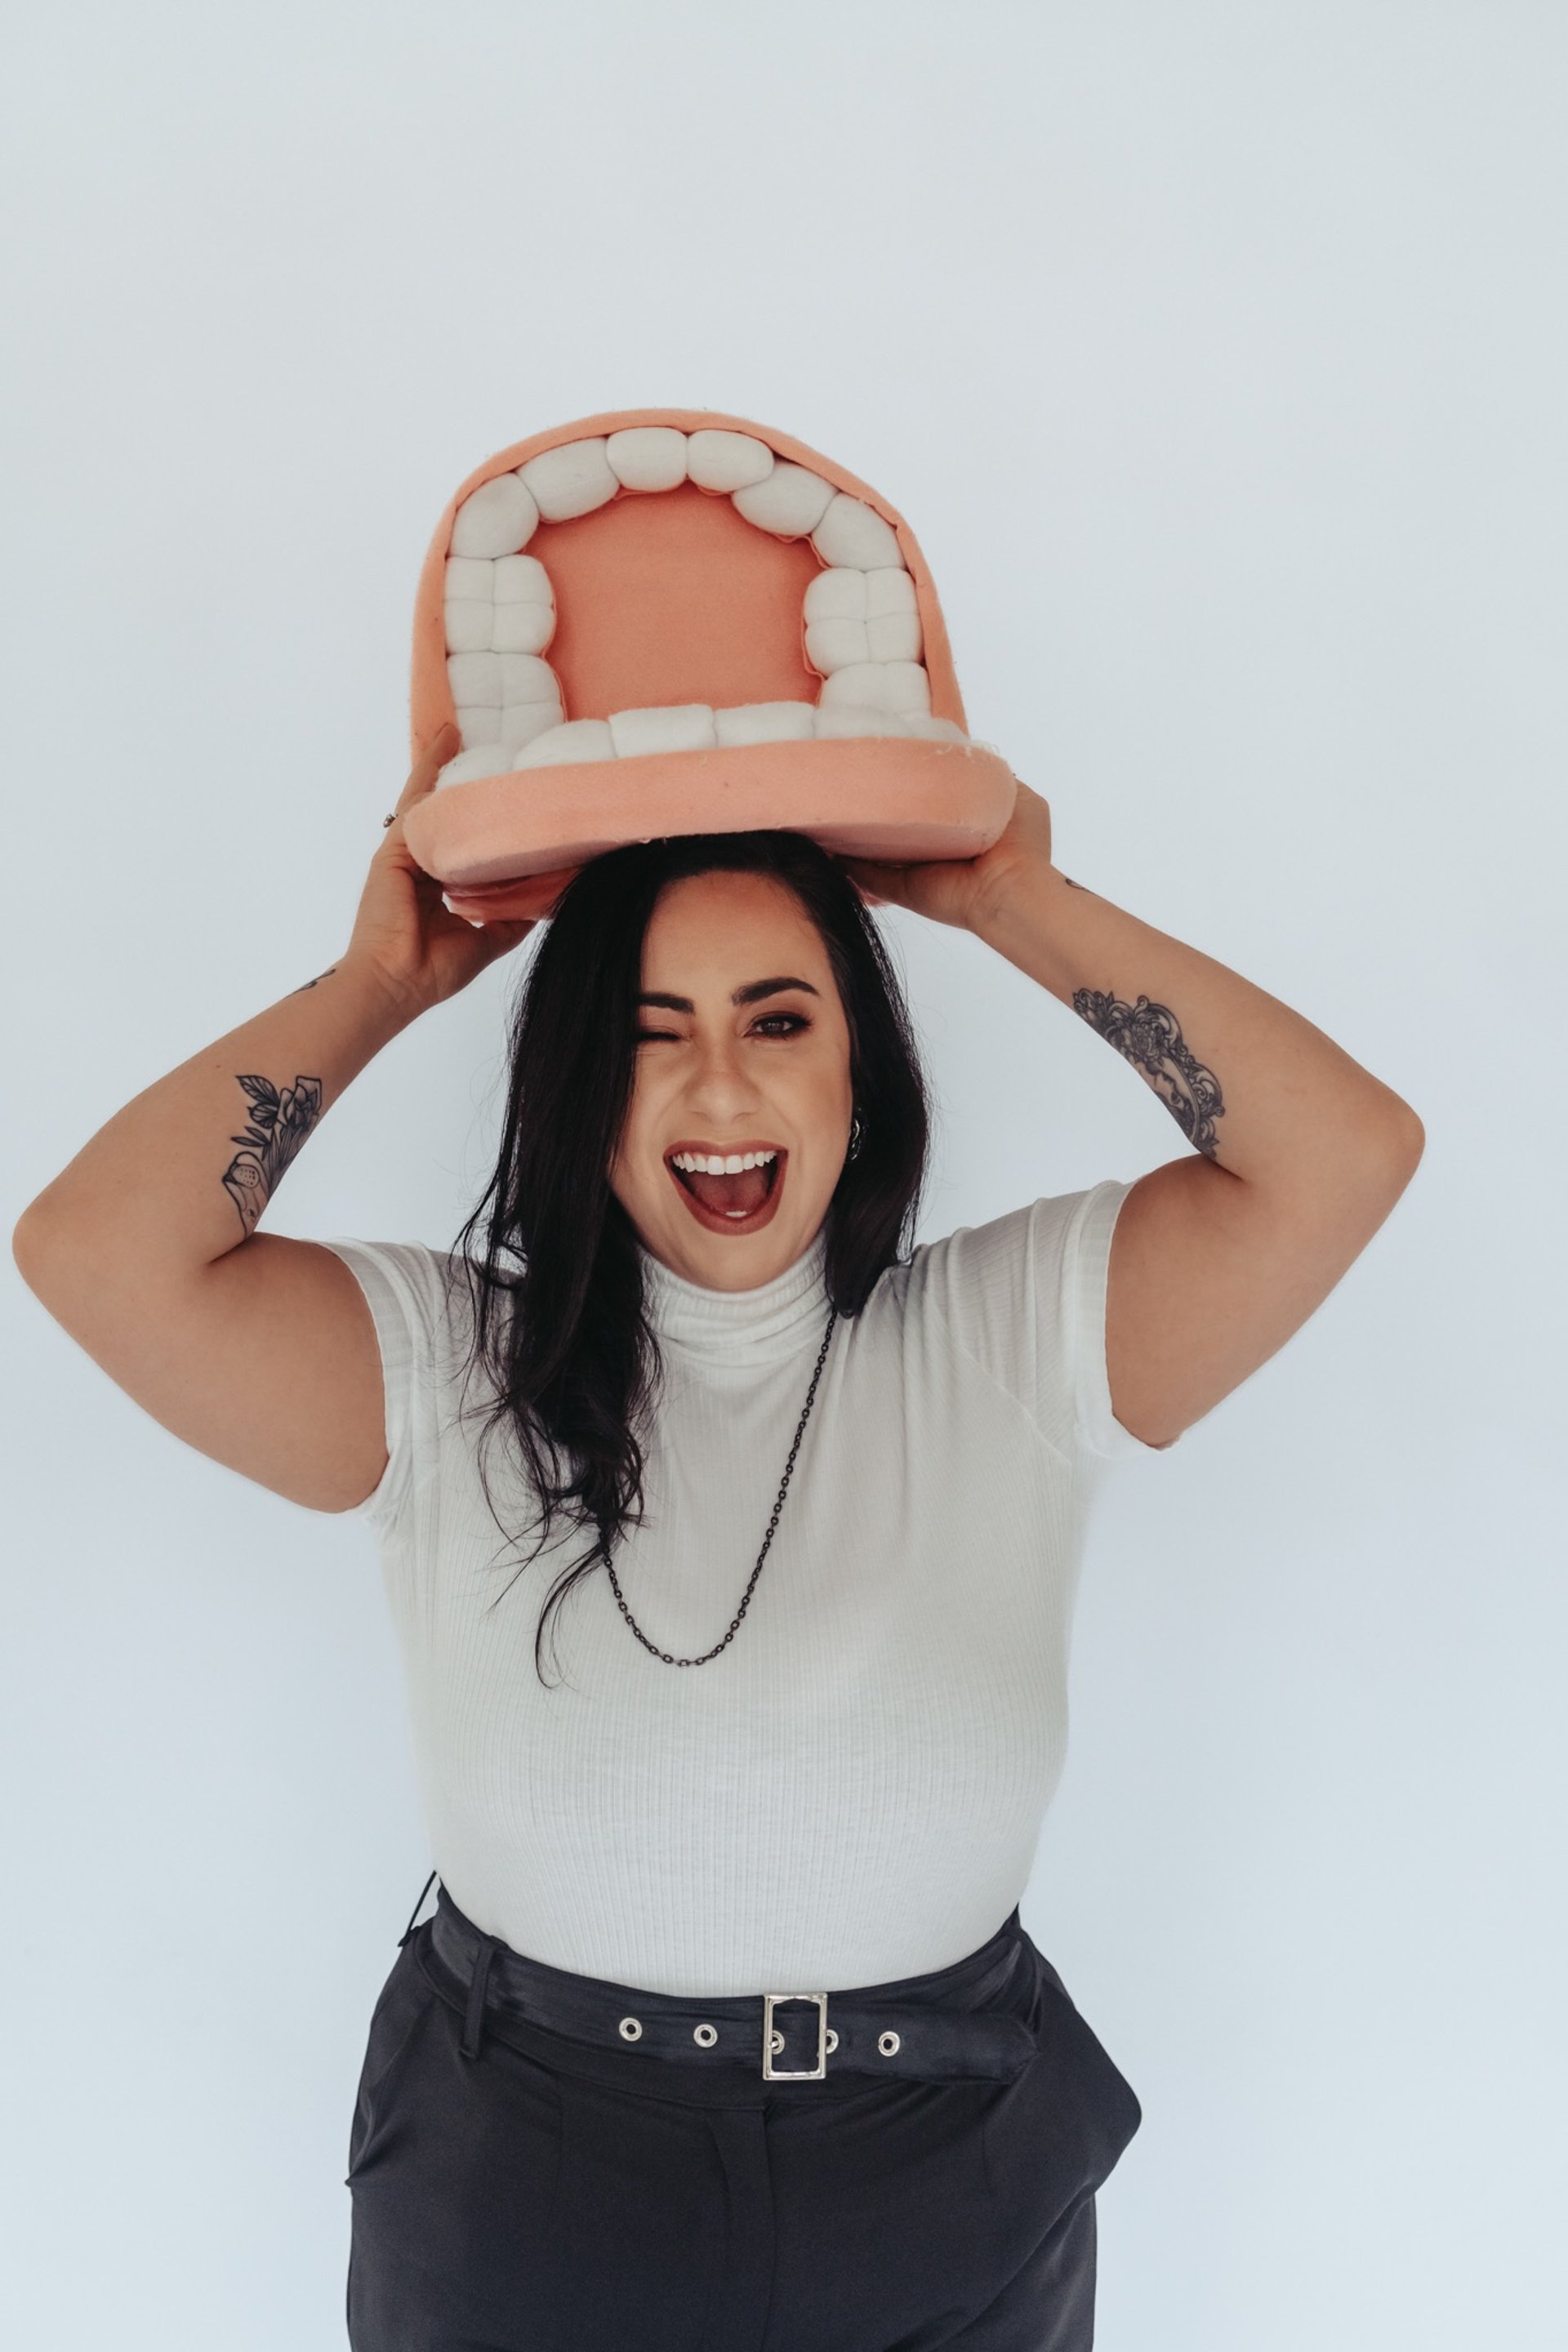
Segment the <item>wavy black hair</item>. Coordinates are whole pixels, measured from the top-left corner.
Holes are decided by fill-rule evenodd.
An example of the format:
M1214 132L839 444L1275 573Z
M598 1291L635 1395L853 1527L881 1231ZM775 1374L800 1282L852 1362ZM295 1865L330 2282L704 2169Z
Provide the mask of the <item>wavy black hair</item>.
M805 835L783 830L676 836L626 845L592 858L564 890L525 971L513 1013L500 1156L485 1192L458 1233L453 1256L470 1282L473 1308L471 1363L482 1363L492 1395L479 1451L481 1485L500 1528L483 1462L485 1444L503 1424L511 1430L538 1511L536 1559L563 1514L592 1539L552 1584L535 1631L535 1665L542 1680L545 1625L573 1586L612 1552L625 1528L642 1521L644 1452L637 1433L662 1377L659 1351L645 1309L637 1231L610 1188L609 1172L632 1097L644 933L662 889L679 879L712 871L761 873L792 890L822 938L847 1023L858 1148L847 1158L826 1214L826 1285L841 1316L858 1314L882 1272L908 1254L925 1179L930 1131L929 1092L904 995L879 932L838 860Z

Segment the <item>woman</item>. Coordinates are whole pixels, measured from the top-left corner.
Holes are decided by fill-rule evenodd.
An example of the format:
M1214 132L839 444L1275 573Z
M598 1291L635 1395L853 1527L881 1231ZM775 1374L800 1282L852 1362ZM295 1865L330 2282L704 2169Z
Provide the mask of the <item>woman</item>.
M374 2015L353 2126L349 2334L356 2351L713 2347L763 2352L1082 2352L1093 2337L1095 2194L1140 2122L1138 2099L1020 1926L1016 1908L1063 1757L1067 1640L1084 1511L1099 1462L1168 1447L1301 1325L1388 1215L1421 1155L1416 1115L1310 1024L1249 982L1060 874L1045 802L1026 789L995 848L966 864L845 867L799 836L732 835L637 845L593 862L563 891L521 995L500 1166L460 1250L263 1235L256 1221L323 1112L387 1039L516 944L529 923L474 929L411 861L400 822L450 747L440 737L409 778L337 964L130 1102L26 1212L14 1247L33 1289L115 1380L189 1443L310 1508L361 1511L378 1529L407 1668L439 1893L434 1915L406 1933ZM1092 1024L1161 1094L1192 1148L1140 1179L1041 1200L910 1251L926 1146L925 1096L902 1005L862 893L967 928Z

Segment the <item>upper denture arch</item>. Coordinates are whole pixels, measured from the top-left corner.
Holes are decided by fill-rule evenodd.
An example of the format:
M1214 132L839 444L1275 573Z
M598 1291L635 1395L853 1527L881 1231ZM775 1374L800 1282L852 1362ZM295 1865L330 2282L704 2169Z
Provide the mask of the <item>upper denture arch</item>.
M970 740L956 719L933 715L919 594L896 530L872 505L733 422L686 428L671 424L636 424L561 438L514 466L490 474L454 504L440 579L447 677L463 748L440 769L437 784L460 783L498 773L661 752L858 735ZM605 717L570 718L558 673L547 658L558 616L549 562L550 526L588 514L617 499L673 491L687 484L728 501L745 521L780 540L808 539L819 568L805 589L802 619L805 667L822 680L816 699L751 701L721 708L691 701L611 711Z

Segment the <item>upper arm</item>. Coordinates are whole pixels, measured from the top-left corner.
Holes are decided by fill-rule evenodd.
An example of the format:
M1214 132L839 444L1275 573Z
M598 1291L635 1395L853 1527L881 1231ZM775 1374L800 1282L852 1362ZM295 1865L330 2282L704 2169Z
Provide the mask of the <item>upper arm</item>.
M376 1488L386 1465L382 1364L374 1319L355 1276L331 1249L313 1243L257 1232L208 1265L181 1273L104 1261L67 1235L51 1236L18 1232L13 1247L19 1269L49 1311L119 1386L178 1438L250 1479L307 1507L334 1512L356 1507Z
M1153 1169L1133 1184L1121 1206L1112 1241L1107 1283L1104 1348L1117 1419L1154 1446L1169 1444L1254 1372L1310 1317L1382 1225L1413 1174L1420 1154L1419 1140L1346 1155L1329 1181L1261 1189L1197 1154Z

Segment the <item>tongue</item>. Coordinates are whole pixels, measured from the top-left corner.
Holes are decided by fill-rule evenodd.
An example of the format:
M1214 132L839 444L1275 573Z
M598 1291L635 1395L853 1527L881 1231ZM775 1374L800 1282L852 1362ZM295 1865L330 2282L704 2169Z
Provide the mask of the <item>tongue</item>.
M720 1214L740 1212L749 1214L761 1208L768 1196L769 1180L767 1168L760 1166L735 1173L716 1175L704 1172L685 1173L683 1180L704 1206Z

